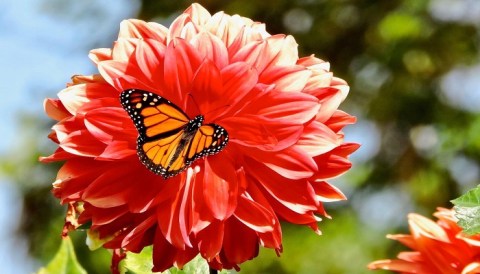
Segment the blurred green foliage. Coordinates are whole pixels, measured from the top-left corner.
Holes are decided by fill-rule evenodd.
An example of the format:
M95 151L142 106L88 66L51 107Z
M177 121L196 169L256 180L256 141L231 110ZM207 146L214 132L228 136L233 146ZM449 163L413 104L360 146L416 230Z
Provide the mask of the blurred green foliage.
M357 116L359 123L347 130L347 139L365 135L373 141L356 153L368 155L357 159L352 170L343 177L335 181L348 196L350 201L325 205L334 220L326 220L320 224L323 235L319 236L306 228L284 224L284 254L278 259L272 250L261 250L259 258L241 266L245 273L365 273L367 263L373 260L395 256L400 247L384 237L386 233L406 232L406 211L414 211L430 216L437 206L451 207L449 201L479 182L477 176L463 177L462 167L479 170L480 157L480 111L474 112L465 110L450 103L440 90L443 77L455 68L472 66L479 63L479 24L442 19L431 15L432 2L424 0L391 0L387 1L353 0L332 1L322 0L270 0L256 1L234 0L230 1L206 0L199 2L212 13L222 10L229 14L238 14L266 23L268 32L293 34L298 43L301 56L313 54L330 62L335 75L348 81L352 92L340 108ZM24 196L23 232L30 240L31 253L46 264L59 246L64 211L49 193L58 165L38 166L37 157L53 152L53 146L45 146L47 122L38 123L38 118L31 117L22 120L26 133L20 143L24 154L14 147L15 157L5 156L1 163L1 171L21 186ZM190 5L191 1L160 1L144 0L139 18L158 22L168 25L172 19ZM109 270L109 252L102 250L90 252L84 244L85 236L79 232L72 235L79 260L89 273L103 273ZM356 130L359 134L348 136ZM112 26L112 33L116 32L116 27ZM388 197L399 198L392 201Z

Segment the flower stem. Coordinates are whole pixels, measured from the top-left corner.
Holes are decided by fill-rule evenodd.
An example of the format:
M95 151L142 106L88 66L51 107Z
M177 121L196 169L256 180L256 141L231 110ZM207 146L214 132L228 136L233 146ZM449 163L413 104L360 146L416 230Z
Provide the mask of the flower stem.
M210 267L209 269L209 273L212 274L217 274L218 272L219 271Z

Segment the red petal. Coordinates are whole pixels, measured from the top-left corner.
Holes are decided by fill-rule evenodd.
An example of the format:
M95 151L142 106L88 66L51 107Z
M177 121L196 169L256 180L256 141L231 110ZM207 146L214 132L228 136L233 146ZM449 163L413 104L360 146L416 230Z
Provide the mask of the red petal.
M165 53L166 49L165 45L157 41L150 39L145 40L140 40L137 47L136 47L134 60L137 62L138 68L144 76L141 80L151 86L155 86L157 90L161 90L165 89L162 79L164 74L164 65L163 61L165 57Z
M272 91L265 94L261 97L248 105L241 113L244 114L258 115L274 122L285 124L302 124L307 122L313 118L318 112L320 108L320 105L317 98L308 94L292 92L293 93Z
M223 248L222 252L227 261L231 264L239 264L251 259L255 258L258 254L259 248L259 241L258 237L254 231L248 228L241 223L235 218L230 218L226 224L225 229L225 235L223 244Z
M58 96L67 110L72 114L76 114L79 108L83 106L87 103L94 99L113 97L118 97L118 92L111 87L107 84L91 83L84 84L79 84L71 86L61 91Z
M352 164L347 158L350 154L354 152L360 146L357 144L349 143L345 143L325 154L320 155L314 158L314 159L318 166L318 171L315 173L314 178L320 180L324 180L332 178L337 176L345 172L350 168Z
M281 249L282 237L282 232L279 221L276 215L272 215L275 219L274 226L274 230L270 232L264 233L258 233L259 238L260 236L261 244L265 247L270 248L274 248L278 250ZM252 181L248 186L247 192L249 196L251 196L254 201L262 205L266 209L271 212L275 212L271 206L268 200L267 200L262 192L257 186L256 182Z
M161 230L158 228L156 229L153 247L153 263L154 265L152 269L153 272L159 272L164 271L173 266L173 263L177 253L177 249L168 242L163 235Z
M348 199L346 197L339 189L325 181L312 181L314 182L310 182L315 191L316 196L319 201L322 202L332 202L337 201L344 200Z
M336 110L332 116L326 121L325 120L325 125L327 126L335 132L337 132L343 129L346 125L353 124L356 122L356 117L350 115L340 110Z
M83 200L97 207L106 208L114 207L130 203L129 199L129 193L132 188L139 187L137 183L138 174L138 170L132 169L131 166L131 162L116 162L115 168L107 169L86 188L82 196Z
M224 68L228 63L228 53L224 43L220 39L209 32L201 32L194 37L190 43L196 48L202 60L208 59L208 60L213 62L218 69Z
M262 91L256 91L254 88L258 81L258 76L257 71L248 64L244 62L237 62L232 64L231 64L222 69L221 74L221 78L223 82L223 89L227 91L223 95L223 100L224 104L228 103L227 109L223 110L225 114L230 109L236 113L240 109L244 107Z
M325 88L320 88L309 93L317 97L320 101L321 106L320 111L317 116L317 121L324 122L328 120L334 113L338 108L338 107L345 97L343 93L338 89L331 87Z
M141 20L135 19L128 19L130 20L125 20L121 22L120 27L119 38L134 38L153 39L163 43L165 42L167 33L168 33L168 29L162 25L154 22L146 22Z
M297 144L298 147L305 151L311 156L316 156L330 151L339 145L344 140L340 137L327 126L317 121L313 121L306 126L303 133L300 138Z
M112 167L107 163L100 163L88 158L76 158L68 161L62 166L58 172L56 180L53 186L53 192L56 197L60 198L62 204L72 200L79 200L84 190L107 168Z
M311 75L311 71L308 70L301 66L296 66L284 67L276 66L266 69L261 75L259 81L260 83L271 84L275 85L275 90L279 91L288 92L301 92L305 87Z
M181 202L184 202L183 195L188 195L190 182L186 182L185 173L183 173L165 181L165 185L170 185L168 190L162 190L162 194L170 198L164 202L166 203L157 205L157 210L158 222L163 233L168 241L176 247L180 249L185 249L187 246L192 247L188 235L190 226L188 212L186 216L182 209L186 206ZM183 218L179 218L182 213Z
M192 178L191 187L192 194L191 207L191 214L192 219L191 230L193 233L197 233L202 230L210 224L214 219L213 215L204 198L203 179L203 172L201 172Z
M257 162L250 160L246 160L246 172L252 175L259 181L257 186L263 189L262 193L269 194L265 197L271 201L270 196L281 204L291 210L302 214L309 211L316 209L315 193L310 184L305 180L294 181L283 177Z
M86 130L78 130L72 132L62 140L59 146L63 149L68 152L79 156L94 157L99 156L103 152L105 148L105 144L102 143L94 137Z
M293 66L297 62L298 58L298 45L292 35L288 35L286 36L282 34L278 34L267 38L266 39L268 47L268 51L271 56L271 60L268 65L285 66Z
M169 32L167 38L167 45L170 45L173 40L177 38L182 37L182 32L184 32L184 28L186 24L190 23L191 25L191 17L187 14L181 14L173 21L169 28Z
M139 223L134 225L132 230L123 238L122 243L122 247L126 247L129 251L136 251L140 252L145 245L139 244L145 239L143 239L146 235L148 230L152 228L156 222L156 215L148 215L148 217L144 220Z
M218 123L226 129L230 136L230 142L238 144L242 146L248 147L248 150L252 150L255 155L258 150L267 151L276 151L284 149L291 146L297 142L303 130L303 125L299 124L286 124L273 120L268 120L256 115L247 115L243 116L231 117L222 120Z
M191 19L194 24L198 25L202 25L206 24L211 17L210 13L203 7L200 4L194 3L184 11L183 14L189 14Z
M266 166L271 170L285 178L296 180L311 177L317 170L317 165L313 159L303 151L301 149L294 147L288 147L290 148L275 152L266 152L249 148L246 152L250 157L254 158L257 163L261 163Z
M109 48L97 48L99 49L94 49L89 52L89 58L96 64L103 61L110 60L112 59L112 50Z
M221 103L225 103L222 97L224 93L223 85L221 81L221 77L220 72L214 64L214 63L207 59L200 66L195 75L193 82L191 94L193 99L199 106L187 108L196 110L197 115L199 111L206 116L207 121L213 119L208 116L216 109L210 105L218 105L218 100L222 99ZM193 112L189 115L194 116Z
M214 220L211 224L201 231L196 235L196 239L198 243L198 248L201 255L208 260L210 260L219 254L222 247L222 244L224 240L224 221Z
M119 38L118 40L114 42L114 44L112 52L112 59L118 61L127 63L131 56L132 56L139 41L138 39L128 38Z
M238 205L235 211L234 216L238 218L243 224L252 229L258 232L264 233L267 232L272 231L275 225L276 219L274 216L274 212L268 210L258 203L241 195L239 199Z
M182 39L176 39L169 44L166 50L164 62L164 76L165 86L171 90L168 97L171 101L178 102L183 102L184 96L190 91L192 82L194 77L194 72L197 70L201 63L201 59L191 45ZM183 108L185 107L182 103L179 107Z
M205 166L203 182L204 193L204 197L206 204L210 209L214 217L220 220L224 220L232 215L237 205L238 187L235 170L233 165L227 157L225 157L225 152L224 155L217 155L209 157L205 159Z
M138 134L126 112L122 108L116 107L105 107L103 108L95 109L86 113L84 123L89 132L98 139L106 144L110 143L114 140L120 140L129 142L135 144L136 137Z
M67 110L61 101L62 100L54 99L48 99L48 98L44 100L44 109L48 116L53 119L59 121L71 116L71 115Z
M73 155L67 152L61 148L58 148L52 155L45 157L39 157L39 161L43 162L44 163L48 163L70 159L78 156L74 155Z
M136 148L132 146L133 142L121 141L113 141L109 143L108 143L106 149L95 159L100 160L119 160L127 158L133 156L137 154Z
M401 260L381 260L375 261L371 263L367 266L370 270L385 269L383 270L395 271L401 273L436 273L430 269L426 269L424 265L417 263L419 262L414 262L414 263Z

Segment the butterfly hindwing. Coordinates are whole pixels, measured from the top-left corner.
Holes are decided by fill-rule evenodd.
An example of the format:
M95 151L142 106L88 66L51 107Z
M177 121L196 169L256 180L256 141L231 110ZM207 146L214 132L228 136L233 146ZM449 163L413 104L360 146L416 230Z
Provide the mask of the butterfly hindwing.
M210 124L202 125L203 121L203 116L199 115L191 119L178 107L168 100L151 92L133 89L123 91L120 97L122 105L133 121L139 133L137 141L137 152L142 163L151 171L166 178L174 176L183 171L196 160L202 157L215 154L219 152L225 147L228 142L228 134L224 128L215 124Z

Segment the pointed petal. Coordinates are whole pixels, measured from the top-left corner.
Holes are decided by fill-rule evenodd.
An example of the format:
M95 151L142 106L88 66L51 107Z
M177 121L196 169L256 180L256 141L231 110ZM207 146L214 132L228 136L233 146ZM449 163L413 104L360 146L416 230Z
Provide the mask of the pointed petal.
M208 260L212 259L219 254L222 248L222 244L224 240L224 221L214 220L211 224L197 234L196 239L198 243L198 248L201 255Z
M258 237L254 231L244 225L235 218L228 219L225 229L225 235L223 245L223 253L227 261L233 264L239 264L258 256L259 246L259 242ZM238 248L240 246L243 248Z
M211 156L205 159L205 166L203 186L204 188L204 197L206 204L210 209L215 219L224 220L232 215L237 205L238 187L235 170L232 162L225 156L226 152L221 155L217 155Z
M293 93L272 91L265 94L260 98L249 104L241 113L246 114L258 115L279 123L286 124L303 124L311 120L318 112L320 108L320 104L318 103L318 99L313 96L303 93Z
M191 94L193 99L198 105L199 111L204 114L207 121L211 120L210 115L217 105L225 102L222 97L224 93L223 85L221 81L221 77L220 72L211 60L205 59L197 71L193 80ZM186 108L189 109L195 109L193 108ZM213 104L215 107L211 107Z
M164 74L164 65L163 61L165 57L165 53L166 49L165 45L155 40L149 39L139 40L138 46L136 47L134 60L137 64L139 69L143 75L142 81L146 82L151 86L155 86L159 90L163 90L164 87L162 79Z
M121 22L120 27L119 38L134 38L153 39L158 41L162 43L165 43L167 32L168 34L168 29L162 25L154 22L146 22L141 20L135 19L129 19Z
M312 187L304 180L295 181L293 182L289 179L283 177L276 173L271 171L266 167L261 164L254 161L250 161L246 160L247 167L246 172L250 173L257 179L259 183L257 186L262 189L264 193L268 193L267 199L271 197L280 204L292 211L302 214L316 209L315 193ZM270 203L273 199L269 199Z
M321 202L333 202L337 201L346 200L347 199L345 195L336 187L324 181L312 181L314 182L310 182L315 192L317 200Z
M96 64L103 61L110 60L112 59L112 50L109 48L97 48L99 49L94 49L89 52L89 58Z
M200 26L204 25L208 22L211 17L210 13L202 6L198 3L194 3L184 11L184 14L186 14L190 15L190 17L193 23Z
M311 177L317 170L317 165L313 159L300 149L295 147L289 147L289 148L279 151L274 152L256 151L252 148L248 148L248 154L258 163L260 163L270 169L270 173L276 173L282 177L297 180Z
M170 89L168 98L172 101L177 102L182 102L188 91L190 91L194 75L201 63L201 59L191 45L182 39L176 39L169 44L166 50L164 62L164 76L165 86ZM179 107L184 108L184 104L180 104Z
M305 87L311 75L311 71L308 70L300 66L293 66L285 67L277 66L273 66L266 69L261 75L259 82L267 84L272 84L275 86L274 90L286 92L301 92Z
M78 130L70 133L60 142L59 146L66 151L72 154L79 155L77 156L94 157L99 156L103 151L106 146L97 139L86 130Z
M191 42L194 48L198 51L199 55L202 60L207 59L213 62L218 69L223 69L228 63L228 53L226 48L223 42L217 37L208 32L202 31L194 37Z
M138 134L133 126L133 125L126 113L122 108L116 107L106 107L104 108L95 109L86 113L84 119L85 126L93 136L108 145L113 139L127 141L135 145L136 137Z
M296 143L300 137L304 126L300 124L285 124L275 120L267 119L257 115L246 115L244 116L231 117L220 120L219 124L224 127L231 136L230 142L235 143L244 147L243 149L250 150L251 148L254 154L257 150L268 151L278 151L289 147Z
M71 115L60 100L56 99L50 99L48 98L44 100L44 110L50 118L55 119L53 120L59 121L71 116Z
M276 220L274 217L274 213L268 210L258 203L251 199L246 198L245 196L241 195L239 198L239 202L234 214L235 217L246 226L258 232L265 233L273 230Z
M305 126L304 131L299 140L296 146L307 152L311 157L316 156L330 151L341 144L344 138L340 138L338 135L325 125L316 121L314 121Z

